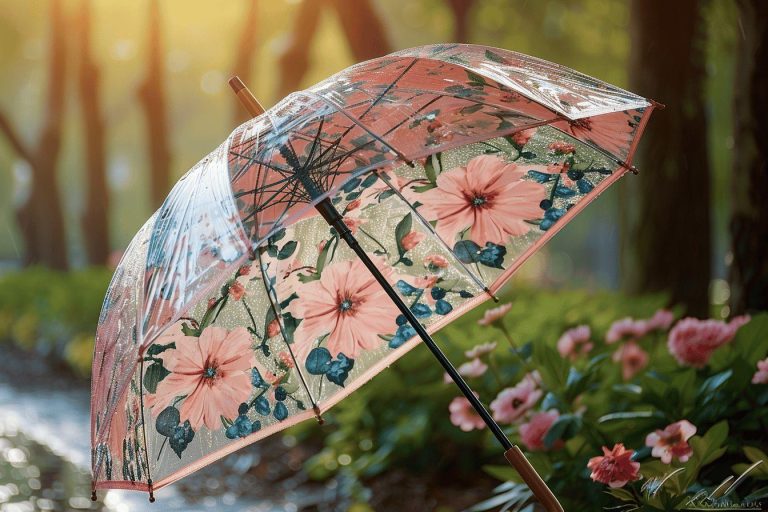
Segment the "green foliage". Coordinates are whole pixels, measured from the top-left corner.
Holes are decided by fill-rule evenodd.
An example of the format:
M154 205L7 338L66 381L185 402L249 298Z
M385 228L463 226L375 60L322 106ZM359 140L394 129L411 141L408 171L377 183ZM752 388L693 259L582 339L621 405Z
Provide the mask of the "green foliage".
M107 269L95 268L66 273L39 268L32 268L21 271L0 275L0 341L12 342L25 349L34 350L42 355L64 361L76 374L84 376L89 373L93 349L93 341L99 313L111 274Z

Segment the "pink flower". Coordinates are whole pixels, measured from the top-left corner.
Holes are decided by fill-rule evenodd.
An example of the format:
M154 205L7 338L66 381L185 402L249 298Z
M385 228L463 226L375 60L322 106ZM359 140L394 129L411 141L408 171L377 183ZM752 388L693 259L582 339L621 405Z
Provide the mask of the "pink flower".
M288 369L294 368L294 362L289 352L285 351L281 351L278 355L279 360L281 365Z
M437 276L432 275L430 276L417 276L412 279L413 286L420 288L430 288L434 286L437 282L438 278Z
M590 326L582 325L568 330L560 337L557 343L557 347L558 351L562 357L567 357L574 359L579 355L586 354L590 352L594 345L590 340L591 334Z
M450 421L456 426L466 432L477 429L481 429L485 427L485 423L465 397L455 397L449 405Z
M354 200L347 204L345 208L345 212L353 211L354 210L358 208L361 204L361 200L359 198Z
M275 318L268 324L267 329L267 333L266 333L268 338L271 338L278 335L280 332L280 326L278 320Z
M580 119L554 123L552 126L561 130L577 139L591 142L608 151L618 156L623 156L627 152L633 129L629 122L630 118L623 112L605 114L595 118L589 117Z
M378 334L391 334L396 328L394 320L400 313L381 287L359 259L355 258L348 261L340 261L325 267L319 280L301 284L297 290L298 298L293 300L285 310L302 320L294 333L294 340L299 348L295 353L305 355L313 348L313 344L321 335L328 334L326 347L334 357L341 353L353 359L363 350L370 350L379 346L383 342ZM372 256L384 276L388 277L393 271L380 257Z
M321 240L317 245L317 252L319 253L323 251L325 247L328 242L328 240Z
M545 449L544 442L544 438L551 427L560 416L557 410L551 410L547 412L540 412L533 414L528 422L520 425L519 430L521 440L528 450L533 451L537 451ZM560 448L564 444L562 440L557 440L552 448Z
M362 219L350 217L344 217L343 220L344 224L348 227L353 235L357 233L358 229L364 222Z
M646 446L653 448L651 452L652 456L660 458L663 463L670 464L673 458L678 458L679 461L684 463L688 461L693 452L687 441L696 433L697 428L685 419L668 425L664 430L658 430L647 435L645 442Z
M506 314L510 311L512 307L512 303L507 303L492 309L486 310L482 319L478 320L478 325L486 326L493 325L501 321Z
M556 154L567 154L575 152L576 149L574 145L564 141L558 140L549 144L548 148Z
M473 378L481 376L488 370L488 365L483 362L478 358L472 360L463 364L457 369L459 373L464 376Z
M689 317L679 321L672 329L669 334L667 345L670 352L680 364L700 368L707 364L710 358L716 349L728 343L733 339L738 329L748 321L748 317L736 317L728 325L724 322L711 319L707 320L700 320Z
M753 376L751 382L754 384L768 384L768 358L757 362L757 371Z
M586 466L591 470L590 478L594 481L607 484L612 488L617 488L622 487L630 481L639 480L639 475L640 463L631 461L634 451L625 449L624 444L618 443L610 450L604 446L602 447L604 455L591 458Z
M648 331L659 330L668 330L674 321L674 314L670 311L663 309L658 309L651 318L646 321L646 327Z
M235 300L240 300L243 296L245 292L245 287L239 281L235 280L229 287L228 292L230 297L231 297Z
M152 403L153 410L162 410L179 397L186 397L180 408L181 421L189 420L192 428L196 429L204 425L211 431L221 428L220 415L231 416L236 412L239 404L248 400L251 390L250 370L255 364L250 335L243 326L230 331L219 327L210 326L205 328L199 338L181 335L174 335L175 350L167 350L160 355L166 367L171 373L159 383Z
M510 424L522 417L524 413L531 409L542 396L542 391L536 387L535 381L531 378L525 378L512 388L507 388L500 392L494 401L490 405L494 417L497 421Z
M440 269L448 267L449 263L447 259L441 255L437 254L433 254L425 257L424 260L424 265L431 271L436 271Z
M421 194L421 211L428 221L436 221L436 230L439 236L451 245L462 231L469 229L471 240L482 246L489 242L505 245L508 236L519 236L529 232L530 226L525 220L540 218L541 214L539 203L545 196L545 187L541 184L525 180L526 168L505 161L494 155L484 155L473 158L465 167L458 167L441 173L437 178L437 186Z
M512 139L517 146L522 146L526 145L531 138L536 134L537 128L529 128L513 133L511 136Z
M616 321L611 325L606 335L605 341L609 344L612 344L622 339L635 339L641 337L646 334L647 330L645 322L627 317Z
M422 241L426 238L426 234L416 231L412 231L407 234L401 239L401 245L405 251L409 251L415 247Z
M649 359L648 355L635 341L628 341L615 352L612 359L616 362L621 362L622 366L622 376L624 380L630 380L640 371L647 366Z
M249 275L251 267L251 265L245 264L247 265L242 265L238 270L237 275L240 276L245 276Z
M477 358L494 351L497 345L497 342L487 342L489 343L480 344L475 346L470 350L465 352L465 357L472 359Z

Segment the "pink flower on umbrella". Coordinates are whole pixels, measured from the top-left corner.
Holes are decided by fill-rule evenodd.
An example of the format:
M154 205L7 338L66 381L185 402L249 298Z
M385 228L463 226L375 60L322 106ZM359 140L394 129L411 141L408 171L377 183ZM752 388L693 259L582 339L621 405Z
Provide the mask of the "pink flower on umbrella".
M448 267L449 263L447 259L441 255L437 254L432 254L424 257L424 265L431 271L437 271L444 268Z
M359 228L364 222L362 219L354 217L345 216L343 219L344 224L347 226L353 235L356 234Z
M203 330L200 337L178 336L174 338L176 349L163 352L160 356L171 373L159 383L153 401L153 408L163 409L179 397L185 397L180 409L181 421L189 420L192 428L196 429L204 425L210 430L221 428L220 415L232 415L240 403L247 400L251 392L250 368L255 364L250 335L243 326L230 331L219 327L209 326Z
M269 339L280 334L280 326L278 321L275 317L267 326L266 334Z
M412 231L407 234L400 240L404 250L408 251L414 248L422 241L426 238L426 234L416 231Z
M610 450L603 445L603 456L592 457L586 466L591 470L590 478L594 481L607 484L612 488L624 487L628 482L640 479L639 475L640 463L632 461L631 458L634 454L634 450L627 450L622 443L618 443Z
M633 128L629 121L631 120L623 111L610 114L605 114L595 118L589 117L563 122L553 123L554 127L562 130L580 140L586 140L618 156L626 155L632 136Z
M437 234L452 245L457 235L466 229L470 229L470 239L480 245L490 242L504 245L509 236L519 236L529 232L530 226L525 220L539 218L542 214L539 204L547 192L543 185L523 179L527 170L521 166L509 163L494 155L484 155L473 158L465 167L455 168L441 173L437 178L436 187L422 194L420 200L423 204L420 210L429 221L436 221Z
M568 330L558 339L557 348L561 356L574 359L580 355L586 354L590 352L594 345L590 340L591 336L590 326L582 325Z
M575 145L564 141L558 140L549 144L548 148L556 154L567 154L572 153L576 151Z
M501 321L506 314L510 311L512 307L512 303L507 303L492 309L486 310L482 319L478 320L478 325L486 326L495 325Z
M465 397L455 397L449 405L450 421L456 426L466 432L477 429L481 429L485 427L485 423Z
M751 382L754 384L768 384L768 358L757 362L757 371L753 376Z
M515 144L519 146L523 146L527 144L531 138L536 134L537 128L530 128L528 129L521 130L512 134L511 137Z
M551 427L560 416L558 411L554 409L546 412L539 412L532 415L529 421L520 425L519 430L521 440L528 450L533 451L545 450L544 438ZM564 443L562 440L557 440L552 447L556 449L562 447Z
M493 413L493 418L500 422L510 424L522 417L527 411L531 409L542 396L542 392L536 385L532 378L524 378L514 387L505 389L499 393L495 400L491 402L490 407Z
M624 380L630 380L640 371L647 366L649 359L648 355L638 344L633 341L627 342L615 352L612 358L614 362L621 362L622 368L622 376Z
M730 342L735 335L737 330L748 321L748 317L736 317L729 323L712 319L706 320L701 320L689 317L679 321L670 331L667 344L670 352L680 364L699 368L705 366L716 349Z
M473 348L465 352L465 357L472 359L477 358L489 353L493 352L497 346L497 342L489 342L474 346Z
M668 425L664 430L658 430L647 435L645 442L646 446L652 447L652 456L660 458L663 463L670 464L673 458L677 458L681 462L687 462L693 453L692 449L687 442L696 432L697 428L685 419Z
M341 353L351 358L357 357L361 350L370 350L379 346L383 342L378 334L391 334L396 328L394 320L399 313L396 307L360 260L355 259L333 263L325 268L319 280L302 284L297 291L298 297L285 309L296 318L303 319L293 334L298 347L296 354L306 355L320 336L328 334L326 347L334 357ZM373 257L385 278L393 272L380 257Z
M240 300L245 293L245 288L243 284L235 279L229 287L228 292L230 297L235 300Z

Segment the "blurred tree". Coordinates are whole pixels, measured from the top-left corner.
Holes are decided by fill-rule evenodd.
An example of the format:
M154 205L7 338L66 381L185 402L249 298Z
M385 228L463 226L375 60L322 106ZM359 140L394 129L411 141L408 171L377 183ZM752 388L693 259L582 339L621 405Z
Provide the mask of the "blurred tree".
M100 69L94 60L91 49L91 0L81 0L77 29L80 56L79 77L79 96L83 117L84 141L86 156L86 205L81 219L81 223L88 263L94 265L105 265L108 261L110 249L109 230L109 193L106 176L105 124L101 108L101 85Z
M139 88L138 94L144 109L146 118L149 150L150 190L151 204L153 208L159 208L167 194L170 186L170 171L171 161L166 100L164 88L164 73L165 63L161 30L161 21L159 0L150 0L149 25L147 32L147 64L146 75L143 82Z
M309 52L311 43L316 33L324 0L316 0L314 1L305 1L300 4L286 50L279 58L280 78L278 89L278 97L281 98L298 89L309 66Z
M709 301L708 292L711 270L710 170L707 147L707 123L704 100L705 64L701 2L697 0L633 0L630 13L631 35L630 78L631 90L666 104L667 108L656 115L640 146L638 157L645 171L643 179L636 181L637 191L626 198L636 205L626 236L624 255L633 261L628 267L627 285L634 292L668 292L672 303L683 305L689 315L708 316Z
M452 11L454 20L453 37L452 41L458 43L465 43L469 42L469 33L470 11L476 0L448 0L448 4Z
M391 52L391 46L384 25L370 0L328 0L335 9L353 55L356 61L363 61L382 56Z
M65 105L67 57L65 30L66 26L62 0L50 0L50 23L47 100L44 111L45 115L36 146L28 146L22 139L8 117L0 111L0 129L17 155L29 164L31 171L30 190L27 198L17 211L17 217L25 244L24 265L38 264L61 270L68 269L68 259L64 221L57 177L57 168L62 142L62 127Z
M730 225L732 261L730 271L731 293L731 314L768 309L768 128L765 123L768 113L768 3L764 0L739 0L741 36L738 40L738 49L734 101L734 136L732 190L732 211Z
M243 23L241 32L236 51L236 55L233 70L233 75L238 76L247 84L249 81L252 71L252 65L257 47L258 36L258 6L259 4L257 0L248 0L249 8ZM241 124L250 118L237 97L233 96L233 123L235 126Z

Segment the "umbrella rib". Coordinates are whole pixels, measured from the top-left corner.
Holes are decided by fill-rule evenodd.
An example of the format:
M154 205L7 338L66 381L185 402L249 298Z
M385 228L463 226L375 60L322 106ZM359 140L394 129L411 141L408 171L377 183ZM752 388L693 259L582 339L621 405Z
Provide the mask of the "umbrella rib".
M311 403L319 423L323 423L319 407L310 390L300 366L297 361L286 335L282 314L278 309L279 306L274 288L269 283L262 255L262 247L257 252L264 288L270 304L270 307L277 321L280 332L280 337L283 341L289 353L295 369L296 369L305 392ZM267 334L265 331L264 335L266 339Z

